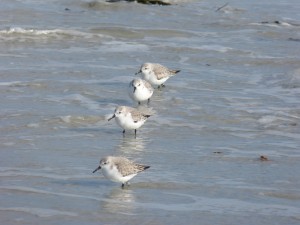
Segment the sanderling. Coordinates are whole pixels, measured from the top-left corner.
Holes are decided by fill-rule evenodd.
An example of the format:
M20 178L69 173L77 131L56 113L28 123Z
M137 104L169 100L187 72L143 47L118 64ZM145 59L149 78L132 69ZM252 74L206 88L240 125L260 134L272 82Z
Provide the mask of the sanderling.
M108 179L114 182L118 182L122 183L122 188L127 184L128 186L128 181L138 174L139 173L149 168L151 166L149 166L138 164L126 158L122 157L106 156L108 157L105 157L100 160L100 165L92 172L94 173L100 169L102 169L103 175Z
M151 63L144 63L136 74L142 73L145 80L146 80L152 84L153 86L158 85L158 87L164 86L164 82L177 73L181 71L179 70L173 70L169 69L166 67L159 64Z
M118 125L124 129L123 132L123 134L125 134L125 130L134 130L135 132L135 138L137 129L143 125L147 119L147 118L151 116L150 114L144 113L134 108L126 106L118 106L115 110L115 111L112 117L107 120L109 121L114 118L115 118Z
M142 104L140 103L147 100L149 104L149 102L154 90L150 83L145 80L138 78L136 78L131 81L129 85L129 95L133 100L138 102L138 104Z

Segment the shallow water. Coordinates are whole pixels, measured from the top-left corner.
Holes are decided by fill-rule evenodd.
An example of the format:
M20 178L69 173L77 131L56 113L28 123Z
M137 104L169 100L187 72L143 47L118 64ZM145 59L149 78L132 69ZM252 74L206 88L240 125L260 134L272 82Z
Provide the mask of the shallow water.
M0 4L0 44L1 50L0 111L1 139L0 178L0 224L206 224L300 224L300 182L299 178L300 140L299 124L300 114L300 4L296 1L252 1L248 3L233 1L223 8L215 11L226 2L218 1L178 1L172 6L153 6L122 2L108 3L98 1L58 0L41 1L33 0L20 1L3 0ZM122 131L113 121L107 122L106 117L112 113L116 105L136 106L127 95L127 86L142 63L147 61L157 62L182 71L167 81L165 89L156 90L150 104L156 114L148 119L135 138L133 132L128 132L123 138ZM100 158L107 155L122 155L152 167L135 177L129 188L122 190L119 185L104 179L101 173L92 174ZM258 160L264 154L270 161Z

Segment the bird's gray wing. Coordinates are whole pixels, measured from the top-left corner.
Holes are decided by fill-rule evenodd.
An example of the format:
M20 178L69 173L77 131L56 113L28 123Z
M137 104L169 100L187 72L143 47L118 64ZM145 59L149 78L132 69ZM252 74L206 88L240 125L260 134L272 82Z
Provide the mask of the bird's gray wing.
M170 76L172 74L169 71L169 69L159 64L156 64L155 69L154 67L153 71L157 77L158 80L165 78Z
M131 115L133 120L135 121L133 122L137 122L145 117L145 115L141 112L135 109L131 111Z

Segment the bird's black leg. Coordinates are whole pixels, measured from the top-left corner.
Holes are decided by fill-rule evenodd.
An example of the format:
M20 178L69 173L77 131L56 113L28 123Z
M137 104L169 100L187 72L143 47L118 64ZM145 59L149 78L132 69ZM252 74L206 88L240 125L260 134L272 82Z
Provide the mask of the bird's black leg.
M150 102L150 97L147 102L148 106Z
M136 137L137 130L135 128L135 139Z
M121 186L123 190L125 186L125 185L123 182Z
M142 102L138 102L138 105L142 104L140 103Z
M158 86L158 89L164 88L165 86L166 85L162 84Z
M122 133L123 133L123 138L125 135L125 128Z

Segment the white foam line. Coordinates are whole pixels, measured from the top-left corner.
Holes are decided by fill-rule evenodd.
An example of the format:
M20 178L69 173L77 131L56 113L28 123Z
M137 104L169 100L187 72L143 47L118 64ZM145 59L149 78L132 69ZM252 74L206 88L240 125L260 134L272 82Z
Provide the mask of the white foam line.
M32 35L38 36L57 35L68 35L76 37L86 37L90 38L95 37L108 37L102 34L88 33L75 30L71 30L55 29L47 29L43 30L35 29L30 29L18 27L11 27L3 30L0 30L0 34L8 35L13 34Z
M93 176L91 175L81 175L83 176L75 175L71 176L65 175L61 175L46 173L29 172L23 171L1 171L0 173L0 177L20 176L27 177L40 177L53 179L66 180L75 179L90 178Z
M63 211L59 210L47 209L38 208L22 207L10 207L6 208L2 207L1 206L0 211L6 211L23 212L28 213L39 217L43 217L60 216L78 216L78 214L71 212Z
M101 201L102 199L90 196L81 195L66 193L54 192L46 191L38 189L26 187L20 186L0 186L0 188L1 190L14 191L24 192L31 193L39 194L52 195L65 197L78 198L92 200L97 201Z
M20 81L13 81L11 82L0 82L0 86L8 86L17 85L21 83Z

